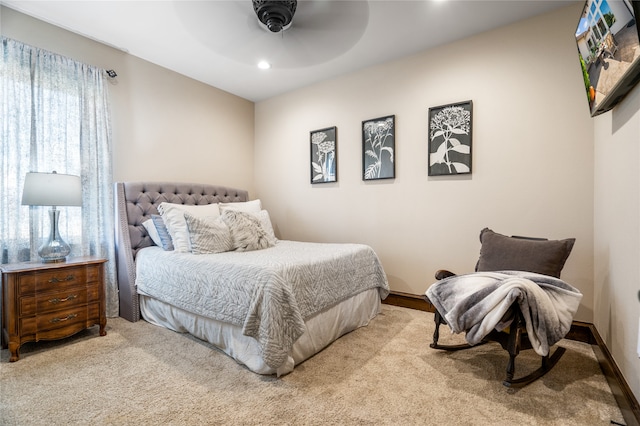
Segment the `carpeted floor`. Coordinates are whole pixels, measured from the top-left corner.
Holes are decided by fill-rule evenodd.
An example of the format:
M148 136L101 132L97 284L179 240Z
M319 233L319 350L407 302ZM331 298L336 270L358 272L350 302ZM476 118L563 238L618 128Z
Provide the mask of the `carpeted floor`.
M383 312L366 327L346 335L284 377L259 376L249 371L222 353L191 337L153 326L143 321L132 323L120 318L109 318L106 337L99 337L97 326L62 341L24 344L19 362L8 363L8 350L2 350L0 361L0 425L203 425L216 424L311 425L330 424L353 425L605 425L624 422L590 345L564 340L559 343L568 349L556 367L542 379L520 390L507 389L501 384L508 355L495 343L452 354L428 348L433 330L433 314L383 304ZM539 359L524 352L517 358L516 374L537 368ZM461 339L445 332L442 341Z

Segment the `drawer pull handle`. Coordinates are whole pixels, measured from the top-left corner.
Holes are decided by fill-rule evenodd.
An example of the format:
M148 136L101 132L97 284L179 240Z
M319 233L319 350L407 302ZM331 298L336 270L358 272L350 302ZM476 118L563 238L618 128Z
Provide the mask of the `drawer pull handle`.
M62 279L60 279L56 277L51 278L48 282L51 283L56 283L68 281L71 281L75 279L75 276L71 274L66 277Z
M72 294L63 299L58 298L50 299L49 300L50 303L55 304L61 303L64 302L75 299L78 297L77 294Z
M69 320L77 317L77 314L69 314L67 317L63 318L57 318L59 317L54 318L49 321L51 323L58 323L60 322Z

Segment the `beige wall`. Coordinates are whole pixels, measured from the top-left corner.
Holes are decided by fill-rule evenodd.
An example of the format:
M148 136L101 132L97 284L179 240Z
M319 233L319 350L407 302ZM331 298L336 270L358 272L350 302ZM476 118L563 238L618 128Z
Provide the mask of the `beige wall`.
M585 294L575 319L593 321L593 126L586 103L574 33L581 6L575 5L552 13L413 56L304 88L256 104L255 172L257 195L263 199L282 238L321 241L346 241L370 244L380 256L394 291L423 295L438 268L471 273L479 254L478 232L485 226L506 234L541 236L556 239L575 237L577 241L562 276ZM427 177L427 116L429 107L467 100L473 100L473 174L454 177ZM391 114L396 115L396 176L395 180L362 182L361 121ZM338 129L338 183L310 185L309 131L335 125Z
M163 180L189 182L207 182L247 189L253 194L253 138L254 106L252 102L196 81L123 52L19 13L1 6L0 27L2 35L106 69L115 69L119 76L110 85L113 123L113 159L115 180Z
M594 220L595 224L594 249L595 256L594 291L595 296L594 311L594 323L636 397L640 400L640 355L637 351L640 335L640 191L640 86L636 86L634 90L612 111L594 119L595 153Z

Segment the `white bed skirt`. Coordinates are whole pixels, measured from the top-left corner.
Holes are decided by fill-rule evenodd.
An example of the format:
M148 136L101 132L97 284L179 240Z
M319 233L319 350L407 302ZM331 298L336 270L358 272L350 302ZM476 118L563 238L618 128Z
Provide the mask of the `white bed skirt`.
M365 326L381 311L381 303L379 291L375 288L363 292L305 320L306 331L295 343L286 361L276 369L267 366L263 361L258 343L254 338L243 335L241 327L194 314L167 304L151 297L140 294L140 309L143 318L150 323L179 332L185 332L212 344L255 373L268 375L272 374L283 375L292 371L294 367L320 351L341 336L360 327Z

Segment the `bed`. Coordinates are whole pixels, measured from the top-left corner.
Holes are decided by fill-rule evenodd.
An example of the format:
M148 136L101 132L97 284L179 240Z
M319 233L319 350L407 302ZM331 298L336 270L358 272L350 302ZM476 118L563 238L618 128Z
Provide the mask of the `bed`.
M378 258L371 247L360 244L309 243L275 239L267 211L262 209L259 200L249 200L247 191L214 185L164 182L119 182L115 184L116 208L116 242L120 316L131 321L143 320L175 331L187 333L210 343L255 373L279 376L293 371L294 367L323 349L342 335L366 325L380 312L381 302L389 293L387 280ZM159 229L165 224L172 232L173 250L167 250L167 242L149 224L153 222ZM187 225L187 237L179 233L171 215L176 212ZM222 220L232 236L231 243L216 230ZM237 243L246 236L252 243L245 246ZM231 244L231 250L217 248L221 245ZM218 210L215 221L209 210Z

